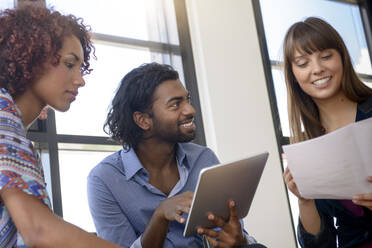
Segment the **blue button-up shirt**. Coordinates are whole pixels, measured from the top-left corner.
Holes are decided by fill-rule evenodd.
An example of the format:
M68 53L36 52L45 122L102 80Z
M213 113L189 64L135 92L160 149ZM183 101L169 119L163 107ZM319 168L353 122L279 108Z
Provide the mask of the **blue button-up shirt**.
M190 143L178 143L176 150L176 157L178 162L179 180L168 196L150 184L149 183L149 172L143 167L134 150L125 151L121 150L107 157L92 170L88 177L88 200L90 209L96 228L98 236L122 246L129 247L141 247L141 236L145 229L155 210L162 201L168 198L190 190L194 192L199 174L202 169L219 163L218 159L214 153L209 148ZM198 235L190 237L182 237L185 225L174 221L169 223L168 232L163 247L202 247L202 238Z

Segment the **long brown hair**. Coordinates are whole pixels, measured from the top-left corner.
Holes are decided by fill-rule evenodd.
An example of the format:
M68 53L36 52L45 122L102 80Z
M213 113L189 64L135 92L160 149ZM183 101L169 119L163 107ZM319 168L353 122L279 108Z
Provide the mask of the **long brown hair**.
M308 54L327 49L334 49L338 51L341 57L343 66L343 72L341 84L341 89L347 98L357 103L365 101L368 97L372 95L372 89L366 86L358 77L353 68L349 53L341 37L335 29L329 24L321 19L313 17L309 17L305 21L296 23L291 26L287 32L284 41L283 49L284 53L284 70L287 89L289 122L290 123L291 143L294 143L317 137L325 133L325 130L320 121L318 108L312 98L301 89L292 71L292 65L295 51L302 51Z

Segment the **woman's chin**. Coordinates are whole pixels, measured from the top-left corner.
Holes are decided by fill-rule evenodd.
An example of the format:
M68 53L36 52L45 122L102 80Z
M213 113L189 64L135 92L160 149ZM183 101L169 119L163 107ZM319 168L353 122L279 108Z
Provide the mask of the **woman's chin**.
M50 106L55 110L56 110L60 112L65 112L69 110L70 108L70 104L66 105L60 106Z

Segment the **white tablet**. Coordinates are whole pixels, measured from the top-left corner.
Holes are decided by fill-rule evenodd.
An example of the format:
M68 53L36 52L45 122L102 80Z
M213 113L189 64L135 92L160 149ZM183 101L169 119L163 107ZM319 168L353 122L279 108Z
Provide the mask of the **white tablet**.
M186 223L184 231L184 237L197 234L196 227L200 226L208 228L214 227L212 222L207 219L207 213L210 212L227 220L229 216L228 201L231 199L235 201L236 205L237 214L240 219L247 215L259 182L268 157L268 152L264 152L238 161L217 165L202 169L199 176L195 192L193 198L190 211Z

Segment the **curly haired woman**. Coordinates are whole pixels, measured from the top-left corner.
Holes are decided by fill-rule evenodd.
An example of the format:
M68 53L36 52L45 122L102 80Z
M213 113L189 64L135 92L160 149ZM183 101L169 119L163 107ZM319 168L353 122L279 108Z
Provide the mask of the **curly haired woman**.
M59 111L67 111L78 94L78 89L84 85L83 75L90 72L89 65L90 54L93 48L89 36L89 31L82 21L73 16L64 16L56 11L52 11L45 8L30 5L0 12L0 198L0 247L119 247L86 232L54 215L50 208L50 202L46 189L42 167L39 159L30 140L26 139L26 129L38 116L43 108L48 105Z

